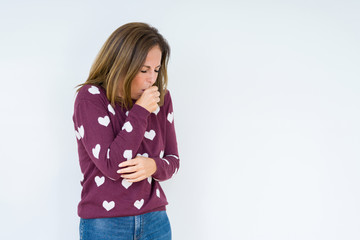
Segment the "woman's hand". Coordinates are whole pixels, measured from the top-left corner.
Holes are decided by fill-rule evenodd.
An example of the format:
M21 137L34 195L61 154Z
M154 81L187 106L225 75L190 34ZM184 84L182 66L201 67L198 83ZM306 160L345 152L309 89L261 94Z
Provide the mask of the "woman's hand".
M154 111L158 108L158 104L157 104L160 100L160 93L157 86L152 86L152 87L145 89L141 96L135 103L143 107L149 111L150 113Z
M147 178L156 172L157 169L156 164L154 159L141 156L138 156L134 158L123 162L118 165L122 168L116 172L122 175L120 176L130 182L137 182Z

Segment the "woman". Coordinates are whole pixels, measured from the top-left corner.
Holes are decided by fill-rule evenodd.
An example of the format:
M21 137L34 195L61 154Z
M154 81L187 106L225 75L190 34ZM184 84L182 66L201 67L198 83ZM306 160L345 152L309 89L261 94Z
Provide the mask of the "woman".
M115 30L105 43L92 66L89 76L85 83L79 85L75 99L73 119L77 141L80 167L83 174L81 199L78 206L78 214L80 218L80 239L171 239L171 227L166 211L167 199L159 183L170 178L179 170L179 157L175 132L173 107L170 93L167 89L167 68L170 52L169 44L156 29L144 23L135 22L126 24Z

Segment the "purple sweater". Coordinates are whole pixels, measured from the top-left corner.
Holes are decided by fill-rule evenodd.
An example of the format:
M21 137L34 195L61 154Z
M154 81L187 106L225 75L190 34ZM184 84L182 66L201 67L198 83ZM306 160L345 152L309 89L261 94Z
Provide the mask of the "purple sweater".
M81 199L78 205L78 215L82 218L101 218L110 217L133 216L150 212L165 210L168 203L164 192L161 187L160 182L170 178L179 170L179 158L174 123L174 116L171 96L168 90L164 98L164 105L152 113L136 104L128 111L117 104L114 109L107 98L105 89L100 86L86 85L80 89L75 99L73 119L78 148L78 152L80 167L83 174ZM128 182L117 173L118 165L122 162L136 157L138 155L152 158L156 161L157 170L152 176L139 182Z

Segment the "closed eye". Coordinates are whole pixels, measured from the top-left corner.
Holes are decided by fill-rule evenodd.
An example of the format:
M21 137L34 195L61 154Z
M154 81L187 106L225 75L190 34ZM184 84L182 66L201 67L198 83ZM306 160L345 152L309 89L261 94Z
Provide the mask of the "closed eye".
M140 72L145 73L148 71L145 70ZM157 73L161 70L153 70Z

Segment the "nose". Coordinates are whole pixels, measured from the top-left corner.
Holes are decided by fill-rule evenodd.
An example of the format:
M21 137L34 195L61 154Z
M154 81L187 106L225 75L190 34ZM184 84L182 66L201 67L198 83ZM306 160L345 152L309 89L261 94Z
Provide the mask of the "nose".
M157 74L156 72L152 71L151 70L147 79L148 82L152 85L156 82Z

